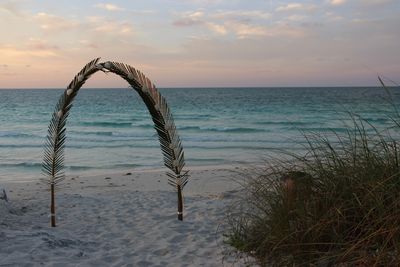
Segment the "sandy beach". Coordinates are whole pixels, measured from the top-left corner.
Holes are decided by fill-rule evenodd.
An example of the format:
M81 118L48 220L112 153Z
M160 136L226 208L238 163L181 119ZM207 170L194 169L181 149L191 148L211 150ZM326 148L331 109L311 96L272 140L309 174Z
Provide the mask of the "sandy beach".
M224 215L227 207L237 192L239 186L232 180L235 168L220 167L211 169L199 168L191 171L191 179L184 192L185 201L184 218L183 222L177 220L176 211L176 194L168 184L165 170L143 171L86 177L68 177L62 184L56 195L57 215L57 228L51 228L49 222L49 194L46 190L46 186L36 181L28 183L2 183L0 187L6 187L9 203L0 205L0 266L246 266L246 260L238 258L223 241Z

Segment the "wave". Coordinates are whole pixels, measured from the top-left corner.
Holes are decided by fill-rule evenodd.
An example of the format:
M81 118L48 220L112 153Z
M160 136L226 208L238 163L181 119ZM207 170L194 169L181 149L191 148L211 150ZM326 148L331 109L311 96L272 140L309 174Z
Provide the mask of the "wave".
M130 148L138 148L157 147L160 145L156 139L154 141L146 139L132 140L134 141L132 144L128 143L120 143L125 142L130 140L78 140L74 139L70 142L67 138L67 141L65 145L66 149L87 149L100 148L98 149L107 148L122 148L126 147ZM42 144L0 144L0 148L19 149L40 149L45 147L44 143ZM142 142L145 142L149 140L148 144Z
M110 131L81 131L83 132L75 131L70 131L66 134L71 134L72 136L77 135L90 135L107 136L113 136L114 132ZM75 139L77 138L72 137Z
M108 169L114 169L127 168L131 168L142 167L142 165L137 164L133 164L126 163L122 164L105 165L97 166L92 166L74 165L66 166L66 169L72 171L82 171L96 169L103 169L101 170Z
M188 158L187 161L190 162L225 162L225 160L221 158Z
M72 165L68 166L65 166L65 169L71 171L82 171L87 170L98 169L98 167L87 166L77 165Z
M126 127L132 127L132 122L81 122L77 124L80 125L84 126L101 127L117 127L121 128Z
M112 136L115 134L112 132L103 132L99 131L101 132L91 132L90 134L93 134L101 136ZM85 134L89 134L90 133L85 132Z
M178 127L178 130L183 130L183 131L187 130L200 131L219 132L238 133L247 133L264 132L268 132L268 130L255 128L237 127L211 127L191 126L184 126L182 127Z
M27 148L37 148L44 147L44 145L42 144L0 144L0 148L24 148L22 149Z
M187 140L183 140L185 149L219 150L232 149L251 149L253 150L266 149L280 145L292 145L293 142L286 140L245 140L229 141L227 145L223 145L227 142L222 143L218 140L206 140L202 138L192 138L191 141ZM66 142L66 155L70 149L71 150L98 149L96 150L107 149L116 149L120 148L133 149L138 149L142 148L147 149L159 149L159 144L158 140L144 140L141 142L136 141L131 143L124 141L120 142L117 140L105 141L81 142ZM43 145L4 145L0 144L0 148L18 148L22 149L31 148L38 148L40 149L44 147Z
M371 123L378 123L385 124L390 122L394 122L389 118L365 118L365 120Z
M281 142L287 140L276 136L266 136L263 139L264 136L259 137L242 136L239 135L238 137L232 138L227 139L225 136L217 135L194 135L192 136L184 135L183 134L182 139L185 144L188 142L200 142L204 143L221 142L232 142L237 143L235 142L256 143L262 142L269 143L274 143Z
M115 137L117 142L118 141L122 139L120 138L127 138L127 140L134 139L144 139L153 136L148 134L149 133L144 134L141 132L133 131L129 132L125 132L103 131L84 131L80 132L75 130L73 131L68 131L67 134L69 139L76 141L86 141L90 142L97 141L97 139L83 138L83 136L96 136L109 137ZM101 141L113 141L112 138L108 138L103 140ZM156 132L153 133L156 134Z
M136 164L131 164L127 163L125 164L116 164L112 165L112 167L117 168L131 168L140 167L144 165Z
M186 145L185 147L186 149L211 150L222 150L220 151L227 150L232 150L236 149L241 150L252 150L250 151L257 150L264 150L275 149L283 147L283 145L290 147L292 144L281 142L276 142L276 146L275 147L271 146L251 146L241 145L237 145L217 146L219 145L213 146L200 146L196 145L190 146L192 145Z
M176 114L178 115L174 116L176 119L183 120L193 120L202 119L200 120L214 118L217 116L208 114L189 115L181 114Z
M351 132L351 129L344 128L338 127L309 127L311 128L306 128L302 129L307 133L308 132L323 132L340 133L346 133L350 130Z
M144 129L153 129L154 127L154 125L152 124L142 124L140 125L133 125L134 128L138 127Z
M156 147L160 146L156 140L148 145L142 143L130 144L123 144L117 143L122 140L113 140L109 141L105 140L88 140L81 144L75 142L75 138L74 141L70 142L67 141L65 145L66 149L74 148L77 149L106 148L117 148L128 147L137 148ZM31 148L44 148L44 144L0 144L0 148L24 149ZM140 141L139 139L134 141ZM147 141L146 139L142 141Z
M12 167L16 167L33 168L40 168L42 167L42 163L34 162L19 162L15 163L1 163L0 166L1 167L7 168Z
M259 122L255 122L255 124L260 125L284 125L295 126L299 126L312 125L317 123L315 122L306 122L294 121L296 122L290 121L257 121Z
M99 166L95 166L75 165L66 165L65 168L68 171L82 171L96 169L112 169L125 168L129 168L142 167L142 165L137 164L133 164L125 163L123 164L103 165ZM5 168L16 168L35 169L40 170L42 167L42 163L34 162L18 162L16 163L4 163L0 164L0 167Z
M113 145L113 144L108 145L96 144L92 145L84 144L80 145L76 144L66 145L66 149L104 149L123 148L157 148L159 147L159 143L157 142L155 142L148 145L144 144L117 144Z
M25 133L10 131L0 131L0 137L7 137L20 138L18 137L26 138L30 138L35 137L33 138L42 137L44 138L44 136L27 133Z

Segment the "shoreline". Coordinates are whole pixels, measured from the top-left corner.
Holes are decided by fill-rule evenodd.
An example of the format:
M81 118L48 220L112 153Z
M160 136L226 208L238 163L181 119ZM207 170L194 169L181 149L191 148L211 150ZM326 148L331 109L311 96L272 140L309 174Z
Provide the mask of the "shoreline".
M71 266L95 264L113 266L123 265L142 266L245 266L245 261L232 254L232 248L224 244L223 235L225 212L237 193L238 187L233 178L235 168L217 168L209 170L202 168L191 170L191 179L183 192L185 202L183 222L176 220L176 194L172 187L168 185L165 170L155 170L144 172L133 172L122 174L71 177L62 182L56 196L56 204L57 228L51 228L49 224L49 195L44 184L36 181L32 183L1 183L6 189L10 201L9 208L12 212L0 217L0 265L42 264L46 266L59 265Z
M75 190L84 187L83 184L94 186L92 185L99 183L103 185L107 185L103 180L108 177L112 178L114 182L124 184L133 178L136 179L136 184L139 188L133 190L146 191L152 191L163 190L167 191L174 190L167 184L168 176L165 174L170 171L166 168L155 168L151 169L137 169L107 173L93 174L89 175L85 174L81 175L73 174L67 174L65 180L60 183L60 187L66 189L70 188ZM184 168L184 170L189 170L190 176L189 182L185 189L185 192L191 192L204 193L208 190L212 192L223 192L231 189L233 185L233 181L229 181L229 177L235 175L237 171L251 166L242 164L237 166L231 165L220 165L198 166L194 166L189 169ZM46 180L38 178L26 181L22 180L8 180L0 181L0 187L13 190L23 189L25 184L31 185L33 190L37 188L45 189L46 185L41 182ZM217 173L215 180L210 175L215 175ZM207 185L207 183L214 183L214 186ZM226 188L223 186L229 186Z
M83 171L66 171L66 177L85 177L85 178L102 176L106 175L111 176L120 176L126 173L140 173L169 172L168 168L162 165L157 166L152 166L132 168L127 168L113 169L108 171L101 169L94 169ZM223 169L225 170L245 168L249 166L249 163L238 163L236 164L226 164L204 165L190 165L190 167L184 167L185 170L195 171L210 170L219 170ZM0 176L0 187L2 184L23 183L29 183L38 181L44 177L39 170L35 176L26 177L21 179L10 178L6 178L5 179L6 175ZM15 173L14 176L18 176ZM68 166L65 167L68 168Z

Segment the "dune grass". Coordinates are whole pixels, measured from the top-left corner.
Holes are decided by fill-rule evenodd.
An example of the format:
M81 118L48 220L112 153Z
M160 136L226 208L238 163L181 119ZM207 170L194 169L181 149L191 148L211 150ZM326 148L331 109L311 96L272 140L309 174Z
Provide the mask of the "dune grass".
M305 135L307 142L307 152L306 156L291 155L284 160L276 160L267 167L260 170L251 169L242 173L245 177L243 197L233 205L228 215L228 228L225 241L241 252L254 256L262 266L397 266L400 261L400 144L387 132L381 133L371 124L352 115L352 126L342 137L334 132L330 136L314 133Z

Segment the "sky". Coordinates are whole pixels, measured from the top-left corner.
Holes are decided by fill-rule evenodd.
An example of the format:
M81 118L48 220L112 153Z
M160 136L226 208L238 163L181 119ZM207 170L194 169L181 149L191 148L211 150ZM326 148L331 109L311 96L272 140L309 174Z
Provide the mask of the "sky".
M387 81L400 82L400 0L309 0L300 1L246 0L148 0L144 1L58 0L0 0L0 88L65 88L78 71L89 61L98 57L103 61L116 61L126 63L140 70L159 87L247 87L306 86L379 86L377 75L381 75ZM86 87L126 87L125 82L111 74L97 73L88 82Z

